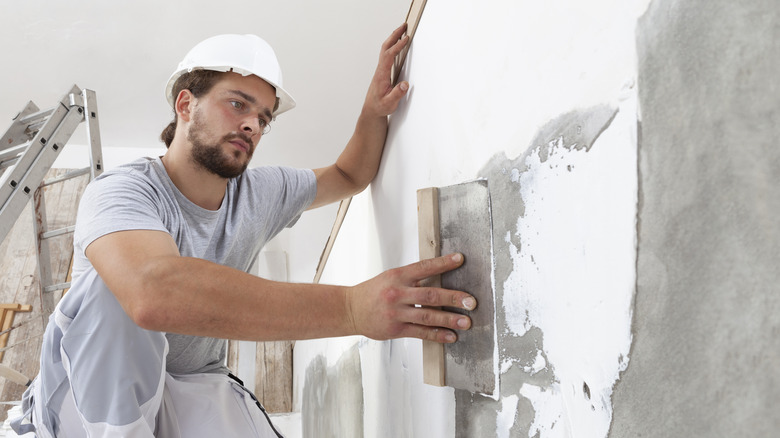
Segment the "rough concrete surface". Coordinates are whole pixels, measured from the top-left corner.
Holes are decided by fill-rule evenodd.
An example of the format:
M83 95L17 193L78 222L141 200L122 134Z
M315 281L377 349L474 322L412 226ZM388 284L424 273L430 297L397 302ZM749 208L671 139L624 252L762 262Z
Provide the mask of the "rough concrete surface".
M638 274L633 327L634 336L630 364L614 390L611 437L773 437L780 431L780 343L780 228L777 224L780 213L780 150L775 143L780 136L780 96L777 83L780 70L780 4L775 0L655 0L639 23L637 33L639 61L638 85L642 123L639 160L640 190Z

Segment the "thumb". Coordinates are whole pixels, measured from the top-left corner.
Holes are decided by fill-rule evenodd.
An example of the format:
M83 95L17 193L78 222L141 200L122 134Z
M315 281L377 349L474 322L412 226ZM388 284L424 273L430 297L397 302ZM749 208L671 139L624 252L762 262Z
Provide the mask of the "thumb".
M388 109L387 113L389 114L395 111L400 101L407 93L410 87L408 82L402 81L393 88L385 97L386 108Z

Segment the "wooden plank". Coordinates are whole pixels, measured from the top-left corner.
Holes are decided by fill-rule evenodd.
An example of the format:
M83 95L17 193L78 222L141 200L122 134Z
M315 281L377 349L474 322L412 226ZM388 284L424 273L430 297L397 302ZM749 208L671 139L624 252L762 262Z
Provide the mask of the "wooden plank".
M441 247L439 225L438 196L438 189L436 187L417 190L418 226L418 234L419 256L421 260L441 256ZM445 386L445 357L443 344L431 341L423 341L423 380L426 384L438 386ZM441 287L441 276L434 276L426 280L425 284L434 287Z
M351 197L341 201L334 224L318 263L313 281L314 284L318 284L323 272L333 246L339 231L342 225L352 199Z
M16 312L29 312L33 309L31 305L23 305L16 303L11 304L0 304L0 309L2 309L2 315L0 318L0 360L1 362L5 354L5 349L8 344L8 341Z
M292 382L293 378L292 359L292 352L293 346L291 341L277 341L273 342L257 342L255 389L256 395L269 413L287 413L292 411Z
M0 326L0 330L6 333L0 335L0 348L6 347L10 334L9 332L6 332L12 325L14 312L19 305L14 303L13 308L3 306L1 319ZM1 362L5 352L0 350L0 360Z
M409 41L406 46L396 57L391 73L391 80L393 84L397 83L399 77L409 50L425 6L427 0L413 0L411 4L406 18L407 28L406 33L409 37Z
M227 350L227 368L235 375L240 378L242 378L237 373L239 361L239 341L233 340L229 340Z
M293 378L292 357L293 341L269 341L267 342L257 342L255 351L254 388L250 388L269 413L287 413L292 412L292 384ZM239 341L230 340L228 348L228 368L247 384L248 379L238 373L240 356L239 349Z

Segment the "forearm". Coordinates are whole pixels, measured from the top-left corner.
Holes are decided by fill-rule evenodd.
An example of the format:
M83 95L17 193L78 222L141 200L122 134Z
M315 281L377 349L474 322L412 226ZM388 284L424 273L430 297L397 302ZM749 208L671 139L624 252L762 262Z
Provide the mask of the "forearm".
M318 186L317 195L310 208L314 208L347 198L363 190L374 178L377 174L382 156L387 133L388 122L387 117L394 112L409 88L409 84L404 81L395 86L390 82L390 74L394 59L408 42L408 37L402 36L406 26L402 25L392 33L390 37L383 44L378 65L370 85L353 135L342 153L333 165L315 170Z
M357 122L355 130L349 142L337 160L336 165L352 183L355 187L356 192L362 191L376 176L382 156L388 128L387 116L372 114L364 108Z
M125 309L139 325L150 330L230 339L253 340L293 340L356 334L346 304L346 288L335 286L273 282L230 268L199 259L182 257L166 257L155 261L152 267L144 272L143 278Z

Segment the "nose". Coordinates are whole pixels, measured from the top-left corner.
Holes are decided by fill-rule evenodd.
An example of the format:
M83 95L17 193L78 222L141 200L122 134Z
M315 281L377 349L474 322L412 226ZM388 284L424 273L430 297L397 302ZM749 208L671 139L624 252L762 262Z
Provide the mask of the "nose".
M259 121L256 117L247 117L242 121L241 130L246 134L252 137L258 134L261 134L262 132Z

